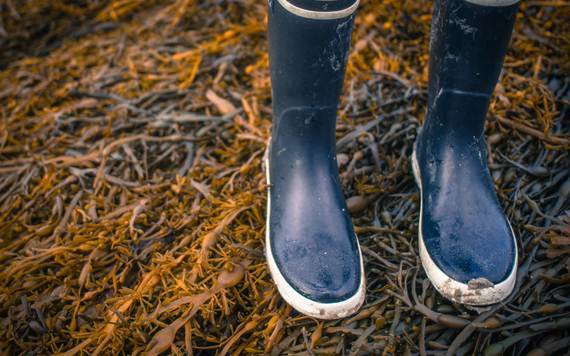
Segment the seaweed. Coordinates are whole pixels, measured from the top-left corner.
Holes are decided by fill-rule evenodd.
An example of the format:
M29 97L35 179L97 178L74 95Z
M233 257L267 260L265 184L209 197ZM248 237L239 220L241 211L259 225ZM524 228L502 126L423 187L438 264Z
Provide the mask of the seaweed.
M403 2L390 0L363 2L357 17L337 129L339 163L343 186L364 253L368 287L366 302L359 314L343 320L321 322L299 314L282 301L269 276L264 256L266 187L262 161L271 126L271 104L266 35L266 3L250 0L230 2L183 0L170 1L104 0L93 2L6 0L0 3L0 194L0 354L128 354L168 352L178 354L502 354L547 354L567 350L569 344L570 210L568 105L570 98L570 9L564 1L523 1L503 72L495 91L486 125L489 165L501 200L519 239L520 267L515 293L502 304L478 310L451 303L436 293L421 268L417 247L419 200L409 162L412 144L425 113L431 5L426 1Z

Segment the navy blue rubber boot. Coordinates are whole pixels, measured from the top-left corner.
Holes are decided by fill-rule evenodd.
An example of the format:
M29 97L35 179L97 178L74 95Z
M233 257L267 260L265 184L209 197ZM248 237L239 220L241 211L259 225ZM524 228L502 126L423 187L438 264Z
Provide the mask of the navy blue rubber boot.
M416 142L412 161L414 173L421 192L421 208L419 228L419 248L423 266L434 287L445 297L456 302L469 305L490 305L504 300L512 291L515 285L517 265L517 246L513 230L498 201L487 165L487 155L484 137L484 123L492 92L497 82L512 31L518 4L511 0L436 0L432 25L428 109L425 122Z
M322 319L337 319L353 314L364 303L365 283L361 253L343 195L336 161L335 142L336 114L344 78L345 66L348 57L354 14L359 0L322 1L316 0L274 0L269 2L269 35L273 106L273 118L272 137L266 160L267 179L269 186L266 235L266 252L270 272L282 297L295 309L306 315Z

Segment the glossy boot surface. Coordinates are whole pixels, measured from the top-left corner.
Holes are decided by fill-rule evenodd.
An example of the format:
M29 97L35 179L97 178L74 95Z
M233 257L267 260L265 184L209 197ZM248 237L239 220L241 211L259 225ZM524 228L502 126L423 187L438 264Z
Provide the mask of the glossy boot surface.
M419 231L419 244L422 263L428 276L438 291L447 298L456 302L472 305L487 305L499 302L507 297L514 287L516 276L517 250L515 236L497 198L487 164L487 155L484 137L484 123L491 95L498 78L511 34L518 4L497 1L471 0L478 3L493 2L494 6L481 5L463 0L440 0L435 3L430 54L430 68L428 111L424 125L416 143L412 159L414 171L421 193L421 211Z
M346 206L341 187L336 160L335 143L336 112L341 91L353 24L353 13L357 3L353 1L296 1L274 0L269 5L269 34L273 105L273 132L266 165L269 187L266 245L268 263L271 274L283 298L301 313L323 319L341 318L356 312L363 302L365 286L361 253Z

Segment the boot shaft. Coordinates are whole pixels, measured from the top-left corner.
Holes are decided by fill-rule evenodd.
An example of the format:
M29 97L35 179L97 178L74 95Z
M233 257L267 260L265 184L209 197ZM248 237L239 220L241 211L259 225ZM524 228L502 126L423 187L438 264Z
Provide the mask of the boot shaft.
M463 0L435 0L432 23L429 73L429 100L431 104L440 90L454 90L490 96L498 79L511 35L518 7L518 3L511 4L506 6L483 6Z
M269 5L269 22L268 26L270 65L272 84L274 127L278 125L281 114L286 110L293 107L322 108L337 108L342 88L346 64L348 56L355 9L358 4L357 0L322 1L308 0L270 0Z
M428 101L428 113L426 119L426 128L436 125L448 130L463 131L470 135L480 136L483 132L485 118L491 95L499 77L512 31L519 3L509 0L436 0L434 4L431 38L429 70ZM444 107L452 108L459 112L452 113Z

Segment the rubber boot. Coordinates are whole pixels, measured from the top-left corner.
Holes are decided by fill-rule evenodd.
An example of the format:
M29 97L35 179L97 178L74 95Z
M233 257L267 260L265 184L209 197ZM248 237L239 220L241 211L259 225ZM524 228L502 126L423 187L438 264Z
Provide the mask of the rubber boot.
M354 13L358 0L343 1L293 0L274 0L269 2L269 39L273 105L273 119L272 136L266 166L269 187L266 236L266 253L271 274L283 299L301 313L320 319L335 319L355 313L364 301L365 289L362 256L342 192L336 159L335 144L336 116L350 44Z
M484 137L484 125L491 95L499 76L512 31L518 4L511 0L436 0L432 24L432 37L430 53L428 108L425 122L416 142L412 161L417 183L421 191L421 208L419 228L419 246L422 265L435 288L445 297L453 301L469 305L490 305L504 300L513 290L516 278L517 262L516 238L495 194L493 182L487 166L487 155Z

